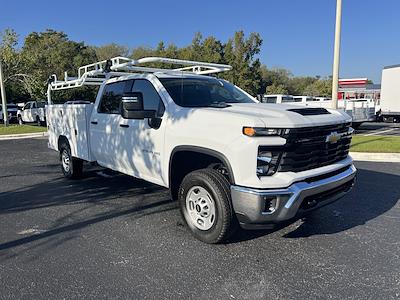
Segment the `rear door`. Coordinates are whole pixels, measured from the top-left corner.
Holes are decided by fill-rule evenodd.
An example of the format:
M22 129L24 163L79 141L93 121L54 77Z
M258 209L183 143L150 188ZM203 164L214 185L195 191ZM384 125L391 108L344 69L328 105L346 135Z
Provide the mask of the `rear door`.
M100 165L123 172L118 166L118 162L124 153L118 152L118 144L123 143L122 138L120 135L120 129L119 125L120 121L120 104L123 93L129 91L133 81L117 81L106 84L103 89L102 94L97 106L95 106L90 119L90 145L92 154Z
M29 119L30 117L30 122L35 122L37 119L38 111L37 102L32 102L31 108L30 110L30 114Z

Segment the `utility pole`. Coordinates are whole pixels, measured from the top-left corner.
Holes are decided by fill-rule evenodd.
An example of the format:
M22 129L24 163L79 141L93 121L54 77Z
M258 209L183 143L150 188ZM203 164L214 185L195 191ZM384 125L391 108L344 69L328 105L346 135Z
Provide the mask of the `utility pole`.
M338 105L338 88L339 74L340 54L340 50L341 28L341 22L342 4L342 0L337 0L336 11L336 20L335 31L334 54L333 68L332 85L332 107L333 109L337 109Z
M0 60L0 89L2 101L2 110L3 114L4 126L8 126L8 119L7 106L5 88L4 86L3 73L1 59Z

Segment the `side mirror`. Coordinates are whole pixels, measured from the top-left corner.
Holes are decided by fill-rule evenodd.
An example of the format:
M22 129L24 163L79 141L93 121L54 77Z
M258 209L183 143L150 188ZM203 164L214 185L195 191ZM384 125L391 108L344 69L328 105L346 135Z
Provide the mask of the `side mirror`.
M143 97L142 93L138 92L129 92L123 94L121 102L121 116L126 119L138 119L153 118L157 115L155 110L144 110Z

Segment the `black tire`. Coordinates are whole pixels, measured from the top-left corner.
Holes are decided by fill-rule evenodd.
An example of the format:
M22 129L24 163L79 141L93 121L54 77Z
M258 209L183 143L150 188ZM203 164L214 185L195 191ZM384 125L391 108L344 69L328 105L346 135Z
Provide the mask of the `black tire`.
M231 200L230 184L226 177L217 171L212 169L200 169L192 172L185 176L180 186L178 196L178 200L182 216L186 224L194 236L195 237L203 242L213 244L222 242L234 234L237 228L237 221L234 212ZM186 205L186 198L189 191L196 187L200 187L206 190L209 194L214 202L215 208L215 217L211 228L204 230L198 228L191 218Z
M82 176L83 170L83 161L80 159L71 156L71 150L69 145L67 142L63 142L60 146L60 155L61 167L63 174L66 178L73 179L79 178ZM64 155L68 158L68 167L67 167L65 162L64 161L65 158Z

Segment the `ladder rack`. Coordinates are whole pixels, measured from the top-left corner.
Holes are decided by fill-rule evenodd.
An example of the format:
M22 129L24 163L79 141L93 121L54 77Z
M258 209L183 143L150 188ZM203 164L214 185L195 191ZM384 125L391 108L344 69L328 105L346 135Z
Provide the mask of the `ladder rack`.
M101 85L105 80L111 76L121 76L129 74L133 74L138 72L153 73L176 73L180 74L184 73L204 75L228 71L233 68L229 65L201 62L159 57L147 57L136 60L124 57L115 57L110 59L83 66L78 69L78 77L68 77L66 71L64 80L57 80L56 75L52 75L49 81L49 90L61 90L79 87L86 85ZM156 68L140 66L147 63L163 63L180 66L177 68Z

